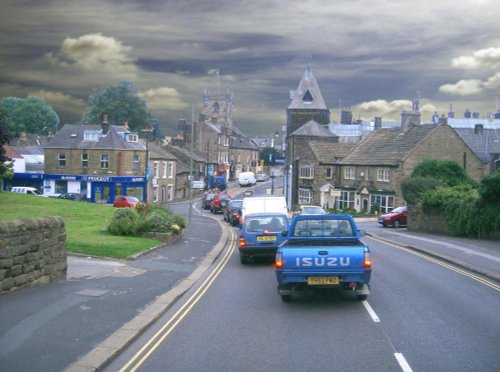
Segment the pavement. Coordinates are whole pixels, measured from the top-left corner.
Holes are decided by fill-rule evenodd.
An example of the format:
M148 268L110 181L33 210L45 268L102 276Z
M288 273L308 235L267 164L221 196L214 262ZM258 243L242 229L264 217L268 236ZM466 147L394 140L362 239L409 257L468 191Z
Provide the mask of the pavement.
M29 359L24 366L18 359L40 343L40 339L57 337L59 342L44 348L40 353L66 354L55 367L39 365L40 369L51 369L77 372L101 370L163 314L206 273L223 250L228 248L234 238L228 225L223 222L220 216L208 215L194 217L194 230L199 229L214 234L215 238L202 240L189 229L181 239L170 246L151 252L133 262L98 260L86 257L70 256L68 260L68 277L65 283L51 284L41 287L31 287L0 298L0 364L10 370L30 370ZM500 285L500 241L486 240L477 240L411 232L406 229L380 228L367 231L368 236L432 255L472 271ZM113 311L123 310L120 319L102 317L102 303L107 302L107 307ZM94 313L95 324L88 319L68 315L87 310L88 307L100 313ZM75 338L86 338L82 334L86 328L92 328L87 331L89 339L85 345L75 344ZM144 287L157 287L155 291L143 296ZM234 186L227 191L234 197L241 189ZM61 348L74 343L75 348L63 353ZM83 302L77 296L88 296L91 300ZM34 335L32 340L25 335L27 329ZM357 220L365 223L366 218ZM67 311L59 310L62 305ZM135 302L130 304L132 295ZM189 248L197 251L187 252ZM94 282L90 288L88 282Z
M500 284L500 240L479 240L415 232L404 229L385 228L381 227L379 229L367 231L367 235L384 241L391 244L395 244L438 258L485 277L499 284Z

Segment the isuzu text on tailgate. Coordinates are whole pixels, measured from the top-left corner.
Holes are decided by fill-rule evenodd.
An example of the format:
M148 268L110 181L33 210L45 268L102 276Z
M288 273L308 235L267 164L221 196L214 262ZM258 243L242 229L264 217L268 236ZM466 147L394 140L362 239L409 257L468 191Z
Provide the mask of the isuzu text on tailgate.
M293 218L287 232L287 239L277 250L275 262L278 293L284 301L290 301L294 294L313 288L320 288L339 287L345 290L354 291L358 300L365 300L369 292L369 285L372 264L369 255L369 248L360 241L360 236L364 235L364 231L359 231L351 215L345 214L325 214L321 215L298 215Z

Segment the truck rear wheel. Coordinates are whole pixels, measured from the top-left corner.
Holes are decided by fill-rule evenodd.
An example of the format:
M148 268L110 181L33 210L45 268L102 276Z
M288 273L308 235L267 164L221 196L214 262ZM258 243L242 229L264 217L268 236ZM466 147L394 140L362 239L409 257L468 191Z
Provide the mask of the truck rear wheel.
M359 294L357 295L356 296L357 300L362 301L366 300L368 295L364 294Z
M281 300L284 302L291 302L292 300L292 295L281 295Z

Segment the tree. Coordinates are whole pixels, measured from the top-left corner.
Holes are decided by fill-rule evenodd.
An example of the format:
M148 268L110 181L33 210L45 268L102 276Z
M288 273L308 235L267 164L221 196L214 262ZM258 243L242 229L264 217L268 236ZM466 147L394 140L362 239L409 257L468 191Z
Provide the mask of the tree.
M456 186L463 183L470 184L476 184L467 174L463 167L455 161L449 160L424 160L415 167L411 175L411 178L422 177L430 177L441 181L445 186Z
M259 153L259 159L264 161L265 166L266 165L275 165L275 161L277 156L279 155L277 150L271 147L268 147L261 149Z
M110 123L116 125L120 125L127 122L130 129L137 132L144 128L149 123L151 116L148 110L146 101L137 95L134 85L130 82L120 82L116 85L97 89L92 92L88 99L87 106L82 117L82 123L100 123L106 114Z
M3 146L4 144L8 144L10 139L10 134L8 130L4 120L4 116L0 108L0 178L10 178L12 175L12 163L9 158L5 156L5 150Z
M36 96L30 96L25 99L14 97L7 97L0 99L0 107L4 112L4 119L8 129L13 134L18 135L23 132L34 134L46 135L50 133L55 133L58 127L60 121L59 117L52 107L46 103L44 99Z
M484 177L481 182L479 190L480 196L481 204L485 206L489 204L495 204L500 205L500 169L497 169L496 171Z

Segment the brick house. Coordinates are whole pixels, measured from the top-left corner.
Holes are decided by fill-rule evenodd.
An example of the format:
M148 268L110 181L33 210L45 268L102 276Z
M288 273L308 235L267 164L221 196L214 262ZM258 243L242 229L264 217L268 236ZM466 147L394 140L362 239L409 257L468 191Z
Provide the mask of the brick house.
M148 182L148 189L147 193L148 197L148 203L157 204L164 204L174 200L176 192L176 184L177 164L178 162L175 156L157 144L155 143L149 143L149 166L151 170L150 177L150 182Z
M317 175L317 170L318 160L310 146L311 142L322 143L333 148L338 142L338 137L332 133L327 129L315 121L311 120L299 128L288 136L288 146L287 155L290 160L291 164L292 181L290 187L291 203L289 202L293 210L297 209L299 205L306 204L316 204L319 200L319 196L315 197L321 177Z
M89 201L99 203L112 203L116 196L123 195L135 196L141 200L148 200L147 189L147 144L140 140L138 135L130 131L127 127L111 125L105 121L100 125L74 125L66 124L53 137L44 148L44 182L43 186L45 195L55 195L66 192L84 193Z
M381 214L397 206L405 204L400 187L402 181L410 176L416 165L425 159L453 160L462 165L469 176L479 182L484 175L483 165L478 157L451 127L443 123L418 125L411 121L403 124L401 128L389 128L376 130L360 142L339 162L339 184L335 187L340 191L337 204L339 209L349 208L358 211L371 211L374 205L379 205Z

